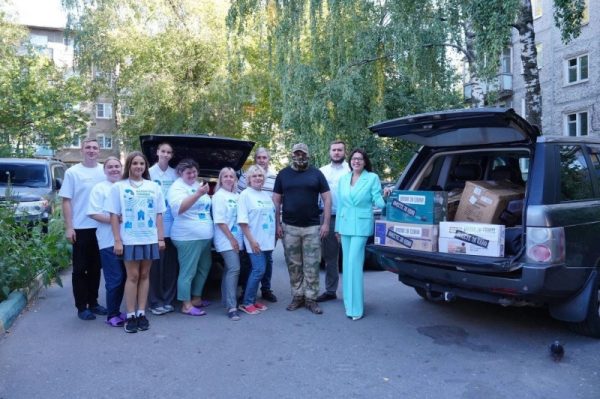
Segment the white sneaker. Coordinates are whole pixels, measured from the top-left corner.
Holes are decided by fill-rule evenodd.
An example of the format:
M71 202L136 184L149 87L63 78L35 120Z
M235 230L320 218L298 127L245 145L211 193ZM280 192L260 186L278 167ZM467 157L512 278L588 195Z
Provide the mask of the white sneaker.
M165 309L166 313L172 312L176 309L171 305L164 305L163 308Z
M161 306L153 308L150 308L151 313L155 315L162 315L166 313L168 313L168 311L165 307Z

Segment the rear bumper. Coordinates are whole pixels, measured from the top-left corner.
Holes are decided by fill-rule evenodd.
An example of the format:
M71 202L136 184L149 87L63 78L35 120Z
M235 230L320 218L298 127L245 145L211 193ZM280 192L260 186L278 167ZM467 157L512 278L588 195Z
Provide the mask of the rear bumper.
M547 265L542 265L517 262L513 262L510 268L492 270L481 263L474 262L482 268L476 271L470 261L480 257L461 255L465 261L465 267L434 264L430 261L426 262L420 262L415 259L395 256L393 252L376 250L371 247L371 251L377 255L379 264L389 271L396 273L400 281L407 285L428 291L449 293L453 296L506 305L530 304L535 305L550 304L563 302L578 293L584 286L593 268L569 268L565 264Z

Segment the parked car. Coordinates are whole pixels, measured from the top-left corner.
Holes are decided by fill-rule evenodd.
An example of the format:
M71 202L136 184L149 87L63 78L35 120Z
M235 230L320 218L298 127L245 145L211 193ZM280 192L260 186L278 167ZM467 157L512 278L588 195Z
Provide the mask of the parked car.
M199 164L199 179L208 183L210 188L209 195L214 194L214 189L217 182L219 173L222 168L227 166L233 168L239 176L242 168L254 145L254 142L243 140L221 137L202 135L145 135L140 137L140 145L151 166L158 161L157 153L158 145L167 141L173 149L174 153L169 165L175 168L182 159L191 158ZM209 276L209 280L220 280L223 269L223 258L213 249L213 262Z
M47 232L47 224L59 203L57 194L63 181L66 168L62 162L51 159L17 158L0 158L0 201L5 203L10 201L14 203L16 219L34 224L43 222L43 230Z
M504 306L546 306L554 318L567 322L575 332L600 338L600 247L596 244L600 233L600 137L541 136L538 129L530 125L512 109L483 108L434 112L405 117L379 123L369 128L379 136L403 139L422 145L409 163L394 187L403 190L461 190L467 180L491 180L506 179L525 187L525 196L506 237L504 258L451 253L427 252L371 245L368 250L374 253L383 267L397 274L402 283L415 288L416 292L426 299L448 301L457 297L495 303Z

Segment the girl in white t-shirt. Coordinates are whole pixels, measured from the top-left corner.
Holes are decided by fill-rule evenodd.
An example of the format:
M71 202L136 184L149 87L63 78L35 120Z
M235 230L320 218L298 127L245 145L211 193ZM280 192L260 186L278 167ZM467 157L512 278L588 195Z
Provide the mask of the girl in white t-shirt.
M177 286L177 298L183 302L181 312L191 316L201 316L207 313L200 308L209 304L201 299L204 286L212 264L211 247L214 229L211 214L211 199L208 193L209 188L208 183L197 181L199 168L196 162L190 159L184 159L177 165L176 170L180 177L174 182L169 191L167 197L174 219L171 229L171 238L177 250L180 267Z
M149 323L145 315L149 285L149 273L153 260L159 259L159 250L164 250L165 245L163 232L162 215L166 209L163 195L159 186L150 180L147 160L141 152L135 151L128 155L122 180L114 184L112 188L106 210L111 213L111 224L115 240L114 247L115 254L123 257L127 275L125 287L125 293L127 312L127 320L125 324L125 332L132 333L149 329Z
M237 184L237 178L234 170L229 167L225 167L220 171L215 193L212 199L212 207L214 223L216 227L214 235L214 244L216 251L220 253L224 260L224 272L221 283L222 302L226 309L229 319L235 321L240 319L237 309L237 302L236 293L240 270L240 263L239 252L243 247L243 238L241 230L237 222L238 195L235 191Z
M103 166L105 175L107 180L96 184L92 189L90 194L88 210L87 212L88 216L97 221L96 235L100 252L100 258L105 282L106 296L106 303L108 313L106 323L111 326L116 327L122 327L126 321L126 316L120 312L120 306L123 298L125 281L125 270L123 262L114 252L114 238L110 221L110 213L105 211L105 206L106 202L109 198L113 184L121 179L122 173L122 166L120 160L113 156L111 156L106 159Z
M256 302L256 296L259 284L265 272L267 256L271 255L275 245L275 208L270 194L262 190L265 178L265 172L259 165L253 165L247 170L246 175L250 186L240 194L238 205L238 222L243 232L245 247L250 258L252 268L247 282L243 300L238 309L248 314L256 314L267 309L264 304Z
M155 315L160 315L174 311L174 308L172 304L175 299L176 293L178 272L179 268L176 249L171 240L170 232L173 219L168 202L166 204L166 210L163 216L163 221L165 244L165 250L160 252L160 259L153 262L150 272L149 303L150 311ZM168 165L173 156L173 148L169 143L164 142L158 145L156 154L158 158L158 162L149 169L151 180L159 185L165 198L171 186L178 177L175 169Z

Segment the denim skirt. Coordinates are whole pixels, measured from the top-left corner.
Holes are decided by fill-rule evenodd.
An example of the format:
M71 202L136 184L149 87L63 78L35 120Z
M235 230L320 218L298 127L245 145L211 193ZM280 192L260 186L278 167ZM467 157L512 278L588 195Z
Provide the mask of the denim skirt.
M142 245L124 245L123 252L123 261L129 261L152 260L157 260L160 258L159 247L157 243L152 244Z

